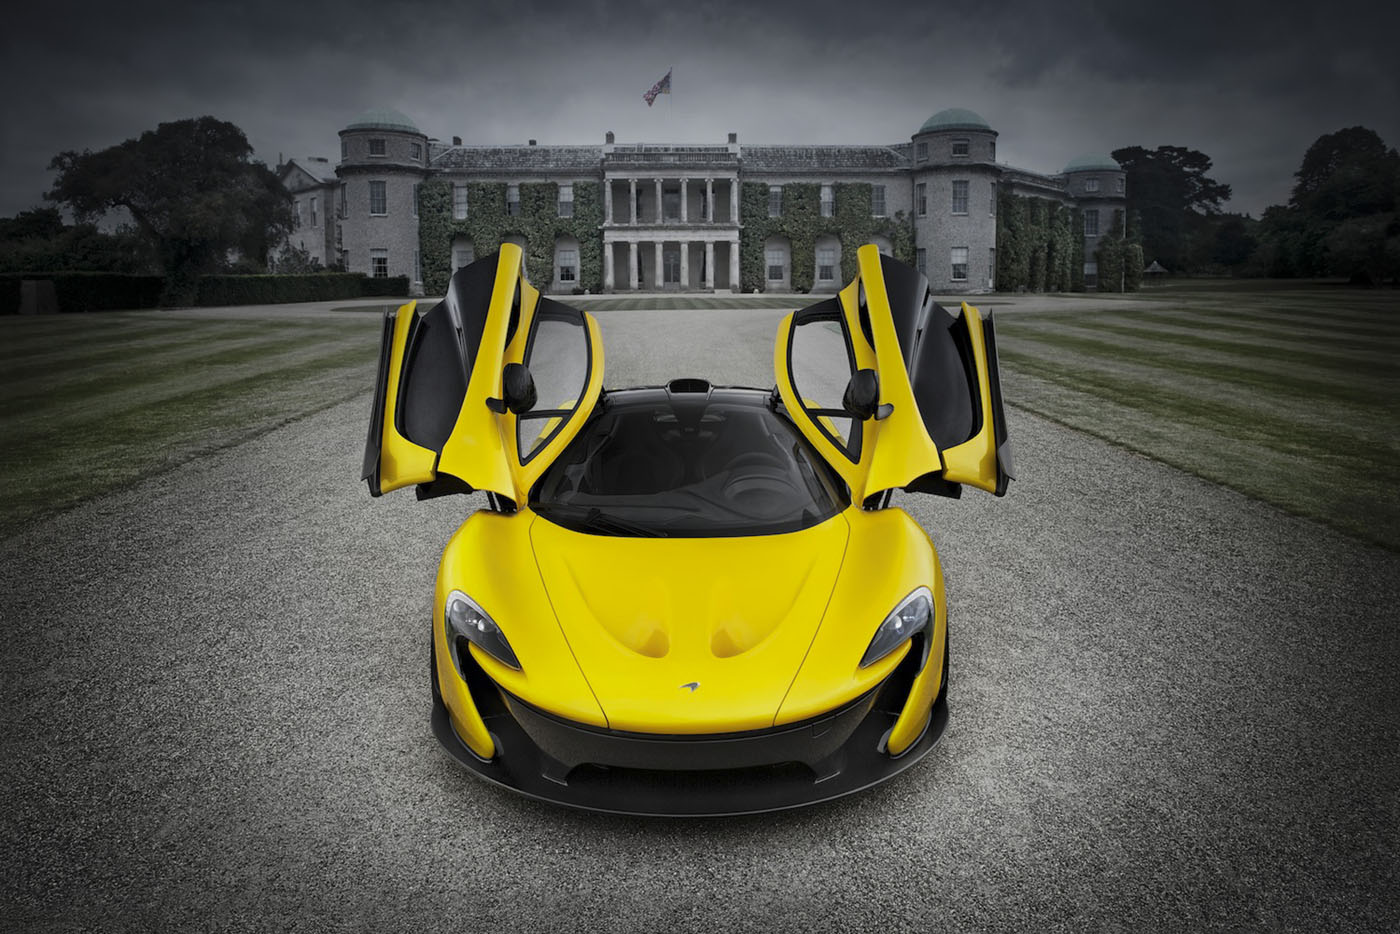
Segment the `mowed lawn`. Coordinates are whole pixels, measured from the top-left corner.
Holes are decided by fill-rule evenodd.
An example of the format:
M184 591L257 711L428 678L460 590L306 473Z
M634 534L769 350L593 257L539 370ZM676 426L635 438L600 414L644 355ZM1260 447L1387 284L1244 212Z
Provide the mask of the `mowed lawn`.
M1283 289L1269 283L1218 290L1167 287L1132 297L1129 310L1105 310L1109 297L1090 295L1075 310L1001 314L997 325L1007 402L1394 550L1400 546L1400 292L1339 287Z
M1125 297L1088 294L1045 300L996 295L972 302L996 309L1006 401L1029 411L1394 550L1400 547L1400 295L1392 290L1281 287L1279 283L1238 284L1224 290L1190 283ZM143 312L0 319L0 534L12 534L26 522L358 396L370 391L381 323L378 313L299 314L289 309L253 312ZM813 300L807 296L666 296L667 305L797 307ZM592 311L622 310L645 300L611 296L577 302Z
M0 534L10 535L35 518L258 435L291 421L371 390L380 334L379 315L354 313L325 316L252 317L172 312L124 312L120 313L0 318L0 521Z

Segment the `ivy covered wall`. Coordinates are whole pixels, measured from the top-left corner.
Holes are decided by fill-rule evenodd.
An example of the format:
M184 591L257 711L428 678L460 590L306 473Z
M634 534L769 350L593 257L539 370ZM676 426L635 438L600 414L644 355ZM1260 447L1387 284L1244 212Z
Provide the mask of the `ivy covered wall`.
M789 284L792 292L810 292L815 282L815 243L823 235L837 235L841 244L841 284L848 282L856 276L858 248L878 234L891 240L895 257L911 265L914 260L914 237L912 221L901 211L893 217L871 217L871 183L839 183L833 186L834 208L833 217L822 217L820 210L821 185L817 183L789 183L782 186L781 213L780 217L769 217L769 184L760 182L743 182L741 189L740 217L743 223L740 242L740 281L743 292L765 289L766 283L764 244L769 237L786 237L791 244Z
M998 194L996 287L998 291L1083 291L1083 224L1079 211L1046 199L1018 196L1002 191Z
M602 223L601 184L594 182L573 182L573 217L558 217L558 184L553 182L520 183L520 213L513 216L506 213L506 183L471 182L467 184L468 218L459 221L452 217L452 182L444 178L423 182L419 194L419 234L425 294L434 295L444 294L451 274L451 241L460 236L470 237L476 258L495 252L509 235L525 238L527 275L533 284L547 291L553 282L555 239L569 235L579 240L579 288L598 292L602 282L602 244L600 228Z

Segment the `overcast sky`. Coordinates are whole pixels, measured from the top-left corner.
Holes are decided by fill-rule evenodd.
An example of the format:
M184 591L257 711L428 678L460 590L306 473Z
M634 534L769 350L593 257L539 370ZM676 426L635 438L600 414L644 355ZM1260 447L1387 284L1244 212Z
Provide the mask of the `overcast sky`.
M305 154L338 158L338 130L365 108L394 107L409 115L429 136L475 143L599 143L610 128L620 141L718 142L733 130L743 143L905 143L929 114L953 105L977 110L999 133L998 157L1015 166L1052 173L1081 153L1166 144L1198 148L1214 159L1213 178L1234 187L1230 209L1253 213L1286 200L1303 153L1320 134L1359 124L1373 128L1393 147L1400 143L1400 3L1182 1L1152 9L1132 1L1001 0L959 4L737 0L607 3L600 0L497 2L246 2L225 4L137 0L97 4L45 0L8 13L0 42L7 95L0 216L39 205L52 179L47 164L59 150L109 147L161 122L209 114L241 126L263 162ZM649 109L640 96L671 67L675 93Z

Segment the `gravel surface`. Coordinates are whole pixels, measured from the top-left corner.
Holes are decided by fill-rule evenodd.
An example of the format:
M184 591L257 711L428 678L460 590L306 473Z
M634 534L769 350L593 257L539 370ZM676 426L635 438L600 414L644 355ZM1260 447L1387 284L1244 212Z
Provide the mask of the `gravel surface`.
M1147 931L1252 930L1396 931L1400 921L1400 557L1019 411L1010 412L1020 474L1008 497L898 498L931 532L947 570L952 642L952 720L944 741L918 768L872 791L823 806L759 818L667 822L580 814L531 802L476 781L439 749L428 728L427 619L437 555L454 525L481 501L457 496L418 504L410 492L371 501L357 477L369 404L367 395L33 526L2 544L4 645L0 929L45 931L256 930L484 931L825 930ZM682 374L768 386L775 311L603 314L610 387L654 382Z

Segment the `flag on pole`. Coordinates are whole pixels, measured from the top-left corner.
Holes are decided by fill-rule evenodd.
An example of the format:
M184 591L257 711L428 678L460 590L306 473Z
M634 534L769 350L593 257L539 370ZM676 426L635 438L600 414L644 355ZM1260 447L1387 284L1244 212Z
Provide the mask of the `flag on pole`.
M655 98L660 94L671 94L671 70L668 70L665 76L652 86L650 90L643 95L644 99L649 107L653 105Z

